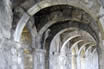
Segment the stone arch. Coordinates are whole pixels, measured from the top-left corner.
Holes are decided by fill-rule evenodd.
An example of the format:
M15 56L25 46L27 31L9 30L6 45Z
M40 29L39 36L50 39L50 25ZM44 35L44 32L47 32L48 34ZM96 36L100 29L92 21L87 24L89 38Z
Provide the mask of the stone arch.
M83 44L79 50L78 54L80 54L83 48L88 45L94 42L85 42L87 43Z
M82 4L77 4L77 2L76 1L58 1L58 2L57 1L48 2L48 1L42 1L33 6L32 8L31 8L27 11L27 13L25 13L19 22L17 26L15 33L14 33L14 39L15 41L19 41L20 35L21 34L21 30L23 30L23 27L25 26L30 17L31 16L35 15L36 13L45 8L50 7L50 6L55 6L55 5L70 5L79 8L83 9L85 11L88 12L93 17L94 20L97 21L97 16L95 16L95 14L93 13L94 11L93 12L89 10L87 7ZM21 25L22 22L24 22L24 24L23 25ZM21 25L21 26L19 26L19 28L18 28L18 25ZM26 17L24 21L24 17ZM19 33L19 35L16 34ZM18 32L17 30L19 30ZM21 28L19 29L19 28ZM80 2L79 2L80 3ZM100 24L100 23L99 23ZM99 27L100 28L100 27ZM17 38L18 37L18 38Z
M95 48L92 53L94 54L96 50L96 48Z
M64 32L69 30L70 33L73 32L75 30L75 28L67 28L60 31L53 38L50 44L50 47L49 50L51 50L49 51L50 54L49 54L49 58L50 60L49 60L49 68L52 68L53 69L58 67L59 68L57 64L60 64L60 62L57 61L61 59L59 57L63 58L61 56L65 56L60 51L56 51L57 49L56 48L58 48L58 50L60 49L60 47L58 47L58 45L56 45L56 42L54 42L55 41L55 39L59 39L57 38L60 35L65 32ZM60 56L59 56L60 53ZM60 68L61 68L61 65ZM57 41L58 42L58 41ZM54 43L55 43L55 44ZM56 56L57 56L57 57ZM63 62L63 61L62 61ZM56 66L55 65L56 65ZM69 67L70 67L70 66Z
M75 31L76 28L68 28L64 29L57 33L53 38L51 42L53 42L54 39L58 36L66 31L71 30ZM74 48L74 46L75 48L77 44L84 41L85 40L79 40L77 41L72 45L70 49ZM78 35L75 37L79 36L81 35ZM70 39L71 39L71 38L70 37ZM51 43L50 42L50 44L51 44ZM65 42L65 44L66 44L66 43Z
M56 34L63 29L65 29L66 28L67 31L67 28L66 26L65 28L62 28L53 35L54 37L55 35ZM60 25L59 23L58 26ZM62 24L62 23L61 22L61 24ZM70 26L71 28L71 25ZM68 27L69 27L69 26L68 25ZM73 27L74 27L74 26L73 25ZM53 37L52 36L52 38L53 38ZM50 42L51 42L51 41L50 40Z
M51 47L53 41L61 34L64 33L64 32L69 30L71 32L75 31L75 28L68 28L64 29L57 33L53 38L50 44Z
M46 30L52 26L57 24L58 25L58 24L61 24L59 21L58 23L56 22L55 24L54 21L49 22L50 23L45 25L45 27L44 27L38 33L40 38L44 37L42 35L46 29ZM79 27L87 32L94 37L95 40L97 40L98 39L98 36L96 35L96 32L93 31L93 29L91 29L91 27L87 27L87 25L85 23L86 27L83 27L83 26ZM68 21L71 22L70 20L66 21L65 22L68 22ZM73 23L73 27L75 27ZM77 24L77 22L75 21L76 24ZM64 21L61 22L64 23ZM92 30L93 32L90 31ZM79 21L78 23L80 23ZM84 24L81 24L84 25ZM88 28L90 28L88 29ZM73 21L72 21L73 22ZM71 26L70 26L71 27ZM38 36L37 36L38 37ZM99 40L98 41L99 41Z
M67 43L71 40L75 38L80 37L80 35L75 35L70 37L63 43L62 48L63 49Z
M66 31L67 31L71 29L73 32L76 28L75 29L67 27L63 27L65 28L62 28L53 35L53 36L56 35L63 33ZM47 46L49 47L50 45L50 44ZM48 48L47 52L49 49L50 48ZM51 42L52 41L48 42L49 43ZM48 63L49 65L49 60ZM69 32L70 32L71 31L69 31ZM53 37L52 36L52 38L53 38ZM47 55L48 55L48 54L47 53Z
M53 39L59 35L60 34L65 32L63 31L72 30L74 31L78 29L76 28L66 28L68 27L65 28L59 32L57 33L55 34L57 35L54 35ZM78 43L76 42L75 45L79 43L80 42L84 41L83 40L79 40ZM72 47L74 45L73 43Z
M46 4L45 7L44 4L47 2L44 3L44 1L43 2L39 3L37 5L35 5L35 8L34 7L28 11L28 12L23 15L23 19L20 20L20 22L18 23L18 25L17 25L18 27L16 28L17 31L16 30L14 35L14 39L15 41L19 41L19 39L21 35L21 32L23 30L23 27L26 25L27 22L27 23L31 15L32 16L40 10L47 7L46 7L53 6L53 5L61 5L64 4L64 2L62 3L60 1L59 3L54 3L52 5L48 5ZM83 5L78 6L77 3L74 3L75 1L74 2L68 2L68 4L73 6L73 5L76 5L75 7L81 8L82 9L82 8L86 11L91 14L90 15L92 15L92 16L95 19L95 21L97 21L97 16L96 17L94 13L91 13L89 12L90 10L87 9L87 10L86 9L85 7L83 8ZM24 17L26 16L26 20L24 20ZM21 23L23 23L23 25L21 25ZM31 10L33 11L31 12ZM66 2L67 5L67 2ZM100 25L100 22L99 22ZM30 13L32 13L30 14ZM100 28L100 26L99 27ZM70 4L69 3L70 3ZM35 12L34 12L35 11ZM33 13L32 12L33 12ZM20 25L19 24L20 24ZM103 34L102 35L103 35Z
M97 64L99 64L98 60L99 62L98 57L98 53L96 49L97 49L96 46L97 45L89 45L89 48L88 46L87 50L85 50L86 63L86 69L89 65L89 68L92 68L90 69L94 68L95 69L99 69L99 65ZM90 51L87 51L88 49ZM92 65L90 65L91 62ZM93 54L93 52L94 52L94 53Z
M68 30L67 26L66 29L62 29L62 30L57 33L55 34L57 35L54 35L53 39L59 35L59 34L64 33L65 30L67 31ZM70 28L69 29L70 31ZM72 28L72 30L73 30L73 29Z
M30 17L25 13L24 13L22 17L18 23L16 29L14 33L14 40L18 42L20 41L20 39L23 29L26 25L26 24L28 21Z
M86 53L87 53L89 49L90 49L96 45L90 45L86 50L85 54Z
M54 36L51 42L52 43L52 41L54 40L55 37L58 37L58 35L59 35L65 32L65 31L72 32L75 31L76 28L66 28L59 31L59 32L58 31L54 38ZM70 39L76 38L75 37L72 37ZM76 36L77 37L77 36ZM51 44L50 45L51 45ZM50 48L49 48L50 49ZM61 53L62 54L62 53ZM52 56L51 56L52 57ZM54 61L54 60L53 61Z
M57 57L56 57L57 60L64 59L63 57L65 57L65 54L64 54L65 52L64 51L66 50L64 48L61 47L61 51L56 54L55 54L55 56L61 55L59 57L61 57L57 59ZM71 40L79 36L78 35L70 36L68 40ZM56 36L64 32L62 32L66 30L67 31L68 29L61 30L58 34L56 34ZM51 60L52 62L51 62L50 67L52 64L53 63L53 65L55 64L53 63L54 62L54 59L53 60ZM62 63L64 60L58 64ZM54 66L51 68L54 69ZM60 66L60 68L62 67L63 68L63 66ZM52 56L51 54L50 60ZM70 54L71 57L71 54ZM57 64L56 67L57 67ZM69 65L70 68L70 65ZM70 30L70 28L69 29ZM69 32L70 33L70 31ZM71 60L70 61L71 62ZM73 30L73 29L72 29ZM72 31L73 32L73 31ZM54 39L53 40L54 40ZM52 43L52 42L51 42ZM55 46L56 47L56 46ZM54 47L53 47L54 48ZM68 55L68 54L67 55ZM62 56L63 56L63 57ZM54 58L54 57L53 57ZM70 58L71 59L71 58ZM65 59L66 60L66 59ZM66 61L65 61L66 62ZM74 68L74 67L73 68Z
M63 29L69 30L68 29L68 27L72 27L73 29L74 26L75 29L73 30L77 29L79 27L75 26L72 24L72 26L70 24L67 28L67 25L64 29L64 27L58 31L57 31L56 35L59 34L57 33ZM90 33L88 30L89 29L83 29L81 26L81 29L87 32L91 35L96 37L94 37L95 41L97 37L95 36L97 35L92 35L91 31L90 29ZM61 23L59 24L57 24L58 25L62 26L60 24L63 24ZM66 24L65 22L64 26ZM53 24L55 25L56 25L56 24ZM74 24L75 24L75 23L74 22ZM77 23L76 22L76 24L77 24ZM53 26L53 25L52 24L52 26ZM84 27L84 26L83 25L83 27ZM50 27L49 26L49 28L50 28ZM87 26L87 28L88 28L88 27ZM63 31L64 33L64 30ZM86 30L87 30L88 31L86 31ZM54 35L55 37L55 34ZM43 37L43 36L42 35L42 37ZM52 36L52 38L53 38L53 37ZM76 27L77 27L77 28L76 28Z
M72 50L72 49L76 47L76 45L80 44L78 43L85 41L83 40L79 40L77 41L72 45L70 49Z
M55 0L50 2L46 0L44 1L42 1L38 3L28 10L28 14L30 14L32 16L36 13L42 9L43 9L50 6L61 5L70 5L75 7L80 8L89 13L95 20L96 22L96 17L94 13L92 13L89 9L88 11L89 7L88 9L85 5L81 4L80 5L76 3L78 3L78 1L67 1L69 2L65 1L57 1ZM80 3L80 2L79 1L79 3Z

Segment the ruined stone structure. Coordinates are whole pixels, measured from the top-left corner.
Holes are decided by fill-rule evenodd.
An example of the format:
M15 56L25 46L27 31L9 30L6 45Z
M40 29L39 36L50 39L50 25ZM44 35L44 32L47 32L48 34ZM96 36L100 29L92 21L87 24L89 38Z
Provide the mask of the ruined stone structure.
M104 1L102 0L0 0L0 69L104 69Z

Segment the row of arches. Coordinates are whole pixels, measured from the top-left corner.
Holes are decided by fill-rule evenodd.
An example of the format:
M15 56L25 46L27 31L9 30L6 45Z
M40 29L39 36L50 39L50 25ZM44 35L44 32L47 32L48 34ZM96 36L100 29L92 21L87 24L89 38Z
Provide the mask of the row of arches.
M67 5L63 3L58 4L54 3L48 3L44 1L40 3L39 3L31 8L27 13L24 13L24 14L20 21L18 22L17 27L14 34L14 40L18 42L20 41L21 34L24 27L25 26L27 26L32 37L31 38L32 41L31 42L33 64L33 68L36 69L75 69L97 69L99 68L98 61L98 50L97 50L99 46L99 29L98 25L95 20L96 20L95 16L93 19L89 14L91 13L87 13L83 10L87 10L83 8L81 9L79 9L78 7L70 6L70 5L74 4ZM25 24L29 22L30 16L34 16L32 17L34 21L32 24L32 26L28 27L29 26ZM45 4L44 6L40 5L41 3ZM97 28L92 28L95 27ZM81 8L81 6L79 7ZM89 64L90 62L90 66Z
M82 43L82 46L79 45L80 42L85 42L82 40L77 40L75 43L71 44L70 44L72 40L78 39L76 38L81 36L77 35L74 35L68 38L64 43L60 42L60 40L62 41L60 38L59 34L56 38L55 37L51 43L50 49L49 53L50 51L50 57L49 55L50 61L49 60L50 64L50 69L56 69L60 67L60 69L92 69L96 67L98 69L97 65L98 63L98 56L94 56L93 60L95 58L95 63L94 65L92 60L91 62L89 61L88 63L87 58L88 60L92 59L88 57L89 55L91 58L91 54L93 55L95 55L94 53L94 52L96 49L96 44L95 46L92 42L88 42ZM91 68L87 66L89 63L93 63L92 64ZM72 46L72 47L69 46L73 45ZM69 33L71 34L70 31ZM81 47L76 47L79 46ZM96 53L97 55L97 50ZM93 54L92 53L93 52Z
M58 32L57 30L56 33L52 33L56 31L53 30L53 32L51 31L50 33L46 33L46 32L51 30L53 28L48 29L45 33L46 36L47 36L46 34L50 35L50 34L53 36L49 36L46 38L45 36L45 40L43 41L41 46L44 46L39 48L41 48L47 52L46 56L44 55L43 55L42 59L43 57L46 58L47 58L48 61L47 61L44 59L44 62L43 63L47 65L48 65L49 68L52 69L56 69L60 67L62 69L77 69L75 68L79 69L83 69L87 68L88 69L86 66L90 63L92 62L91 68L94 68L95 69L95 67L96 65L96 69L99 69L98 68L98 55L96 47L97 49L97 44L95 40L88 32L81 30L80 30L77 28L72 28L64 26L66 27L62 28L60 28ZM60 27L62 26L63 27L63 25L59 25L59 23L57 27L59 26ZM90 61L88 60L92 59L90 60L94 59L96 60ZM37 61L33 62L36 64L36 62L39 62ZM90 57L92 56L93 58ZM95 64L92 63L94 62ZM54 26L56 26L55 24ZM47 62L47 64L45 63ZM90 69L90 67L88 68Z

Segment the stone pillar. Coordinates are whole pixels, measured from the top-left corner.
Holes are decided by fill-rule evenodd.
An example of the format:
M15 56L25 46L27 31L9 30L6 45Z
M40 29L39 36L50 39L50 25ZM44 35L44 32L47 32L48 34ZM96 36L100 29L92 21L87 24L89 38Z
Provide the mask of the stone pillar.
M64 56L65 57L64 55L60 55L59 58L59 69L65 69L64 66L65 60Z
M98 69L98 56L97 52L96 52L92 54L93 60L92 58L93 62L93 69Z
M12 58L13 63L12 64L12 68L10 69L24 69L24 51L21 44L16 42L15 43L14 47L11 48ZM14 43L13 40L12 42Z
M82 56L80 60L81 64L81 69L85 69L85 56Z
M96 69L96 66L95 65L97 62L95 54L92 54L92 69Z
M77 69L80 69L80 56L78 54L77 59Z
M45 55L46 51L42 49L35 49L33 52L33 61L34 59L33 65L33 69L45 69Z
M86 63L85 67L86 69L90 69L89 63L90 65L89 60L89 55L87 54L85 59Z
M71 69L72 67L72 61L71 63L72 58L72 54L71 49L70 51L66 45L65 48L61 49L58 59L58 65L60 66L57 66L57 69Z
M72 69L77 69L77 59L76 61L77 57L76 59L77 55L75 54L73 54L72 57Z
M93 65L93 59L94 59L92 55L90 55L90 59L89 64L90 62L91 69L95 69L95 67L93 68L94 63Z
M59 62L58 60L59 67L58 65L56 69L59 69L57 68L62 69L71 69L71 63L70 65L71 60L69 59L72 58L64 55L60 55L59 58Z
M77 69L77 59L76 56L77 58L76 51L73 47L72 52L72 69Z
M11 0L0 0L0 37L6 38L10 39L11 35L12 19L12 13L11 4Z
M90 51L87 51L85 54L85 58L86 56L85 60L86 64L85 62L85 69L91 69L92 61L91 60L91 56Z
M14 41L6 39L4 39L1 44L0 47L0 69L25 69L23 67L23 63L21 55L23 55L20 50L20 46L22 46L20 44Z
M24 69L24 50L21 45L22 44L18 44L17 52L18 56L18 60L17 58L18 64L18 68L20 69Z
M97 50L98 52L98 57L99 65L99 69L104 69L104 60L103 62L104 56L104 40L102 40L102 37L104 38L104 36L102 36L100 34L100 43ZM101 24L101 26L103 31L101 32L104 34L103 30L104 31L104 8L102 7L101 6L99 13L99 20Z

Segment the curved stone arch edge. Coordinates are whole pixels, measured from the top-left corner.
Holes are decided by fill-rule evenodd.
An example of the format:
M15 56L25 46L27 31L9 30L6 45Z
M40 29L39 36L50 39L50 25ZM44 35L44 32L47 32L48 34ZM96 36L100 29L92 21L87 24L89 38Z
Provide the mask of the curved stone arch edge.
M104 40L104 34L103 36L104 32L103 25L102 24L99 18L99 20L96 18L98 18L92 11L88 11L90 10L83 5L81 3L80 5L74 2L70 2L66 3L67 2L63 3L65 2L60 3L62 2L59 3L55 2L57 3L54 2L50 3L46 1L41 1L43 2L40 2L36 4L31 8L26 12L28 13L24 13L22 17L21 18L18 23L15 31L13 37L14 35L14 40L17 42L21 41L20 40L21 34L23 30L24 27L30 18L30 17L34 15L42 9L52 6L59 5L68 5L73 6L80 9L81 8L82 9L89 14L91 15L89 16L92 16L94 20L98 23L98 26L101 32L101 34ZM25 19L24 20L24 18L25 18ZM21 24L22 24L22 25L21 26Z
M66 31L68 31L69 30L74 32L77 28L66 28L62 30L57 33L53 38L50 44L50 48L52 46L52 42L54 42L54 40ZM71 33L71 32L70 31L70 33Z
M69 30L74 32L76 29L77 28L66 28L62 30L57 33L53 38L50 44L51 47L53 41L59 36L66 31L68 31Z
M88 42L84 44L83 44L79 50L78 55L80 55L82 50L89 44L93 43L94 42ZM94 46L96 45L95 43ZM92 45L93 45L94 44L92 44Z

